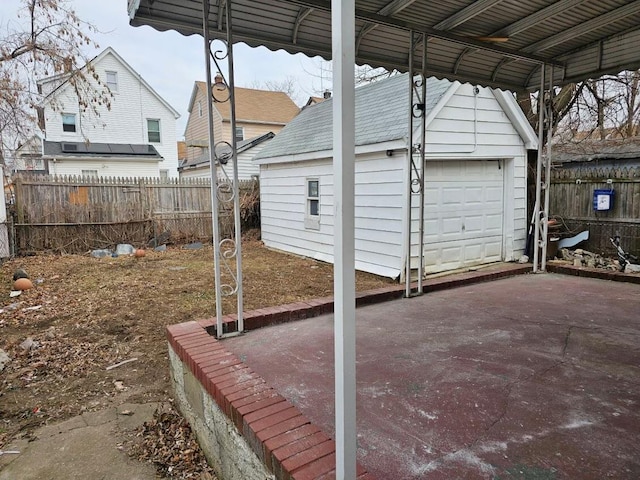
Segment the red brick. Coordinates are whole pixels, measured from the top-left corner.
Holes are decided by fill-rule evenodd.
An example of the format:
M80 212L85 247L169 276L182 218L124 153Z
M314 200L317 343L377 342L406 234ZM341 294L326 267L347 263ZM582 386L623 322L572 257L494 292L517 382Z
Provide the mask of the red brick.
M321 475L317 477L316 476L316 480L335 480L336 478L336 474L335 469L332 469L332 470Z
M247 440L251 447L261 460L266 462L266 458L268 454L264 446L265 441L272 437L299 427L310 422L308 419L301 415L296 416L279 422L258 432L250 428L243 431L243 435ZM261 422L265 419L258 421Z
M246 375L253 372L244 365L243 364L232 367L224 367L227 369L232 369L236 367L240 367L230 372L223 370L218 370L211 373L203 372L202 375L204 379L203 384L212 397L217 401L217 399L220 389L224 386L228 386L235 383L239 383L246 380Z
M279 412L288 408L292 408L292 405L285 399L279 395L246 405L238 409L238 413L243 416L244 421L248 424L255 421L269 416ZM277 399L274 401L271 399L273 398Z
M240 365L244 366L243 362L234 355L230 354L231 355L221 355L207 359L201 362L197 362L198 366L203 372L204 374L212 377L215 376L215 372L223 369L232 367L236 370Z
M224 395L229 402L235 400L249 396L264 390L270 388L262 378L256 376L256 377L246 382L222 389L220 393Z
M208 346L209 344L209 350L203 353L214 354L223 353L229 351L221 345L218 342L214 341L207 344ZM194 354L190 355L195 359L196 355L200 356L203 354L201 353L196 353L198 354Z
M203 354L197 356L192 359L202 368L228 360L230 356L231 357L236 358L232 353L225 350L218 350Z
M319 477L328 473L335 469L336 461L336 457L335 453L332 453L308 464L292 474L292 480L315 480ZM334 479L335 477L335 471L334 473Z
M243 363L233 355L224 356L211 359L209 359L203 362L196 362L195 371L196 375L201 382L204 382L208 374L212 373L221 368L237 365Z
M254 372L248 366L244 365L237 365L231 368L239 367L234 371L225 375L217 376L214 380L219 390L221 390L224 388L244 382L254 377Z
M235 402L229 402L232 419L238 423L238 428L242 431L244 430L243 421L244 415L251 413L262 408L282 402L285 399L279 395L272 388L261 393L265 395L259 394L252 396L246 397ZM245 405L238 405L242 403Z
M329 440L315 446L291 457L282 462L282 466L283 470L295 474L295 472L310 464L314 463L318 460L331 454L335 454L335 442L330 440ZM326 470L318 472L318 475L330 470L335 466L335 459L334 463Z
M172 336L177 337L200 330L202 329L195 320L190 322L186 322L179 324L170 325L166 327L167 334Z
M304 451L323 443L332 440L320 430L318 432L295 441L274 450L272 450L272 455L282 462L287 459Z
M195 321L202 327L206 329L206 328L214 326L217 322L216 318L212 317L211 318L201 319Z
M234 372L218 378L214 380L216 387L216 394L215 398L216 402L228 416L231 412L228 408L228 402L226 402L225 397L220 393L221 389L232 385L241 383L253 377L254 372L246 366L245 368L234 371Z
M265 442L265 447L268 451L272 451L276 449L314 434L321 431L319 427L313 424L308 424L301 427L276 436L271 438Z
M308 419L302 415L300 415L255 433L257 440L263 443L269 439L276 436L295 429L311 422Z
M245 425L250 422L275 414L288 408L292 405L279 395L265 399L261 401L250 404L235 410L232 407L232 419L240 431L244 431ZM246 413L240 410L247 410Z
M254 432L258 432L272 426L283 422L300 414L296 407L290 406L289 408L267 417L252 421L253 422L248 423L249 428Z

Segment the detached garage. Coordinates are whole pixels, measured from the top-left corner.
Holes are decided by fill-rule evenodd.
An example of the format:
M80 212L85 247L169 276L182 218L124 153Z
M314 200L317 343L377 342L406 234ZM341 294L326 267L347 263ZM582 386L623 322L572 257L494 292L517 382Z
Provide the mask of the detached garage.
M424 270L431 273L494 262L517 259L524 252L526 237L526 150L537 148L536 136L512 95L506 92L430 78L427 83L426 118L426 157L424 211ZM411 266L417 270L419 261L419 222L417 196L412 195L412 222L407 214L411 163L408 157L408 75L397 75L356 89L355 261L357 269L392 278L402 278L411 234ZM254 160L260 165L261 193L262 239L267 246L329 262L333 262L332 100L306 108L271 141Z

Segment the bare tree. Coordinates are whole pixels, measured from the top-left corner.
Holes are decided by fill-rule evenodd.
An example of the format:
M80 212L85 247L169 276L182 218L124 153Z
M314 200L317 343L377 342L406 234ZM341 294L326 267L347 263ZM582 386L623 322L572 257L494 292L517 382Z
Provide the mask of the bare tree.
M251 84L249 88L279 92L283 92L293 99L297 94L296 83L297 85L297 79L292 76L288 76L280 80L268 80L262 81L254 80Z
M16 13L16 18L0 23L0 134L3 149L13 150L16 146L34 133L36 122L36 112L49 91L42 92L36 80L46 77L54 77L58 85L67 81L75 91L81 111L91 111L97 115L100 104L109 108L112 96L91 65L90 60L84 53L84 49L99 47L91 38L91 34L97 31L92 25L82 21L71 7L69 0L21 0L22 5Z
M603 140L609 138L627 138L638 135L640 131L640 70L638 71L624 71L617 75L609 75L593 80L589 80L576 84L567 85L554 91L553 106L554 115L552 129L554 135L561 142L572 142L586 140ZM518 100L530 123L537 131L538 113L538 94L518 93ZM542 141L546 143L546 136Z

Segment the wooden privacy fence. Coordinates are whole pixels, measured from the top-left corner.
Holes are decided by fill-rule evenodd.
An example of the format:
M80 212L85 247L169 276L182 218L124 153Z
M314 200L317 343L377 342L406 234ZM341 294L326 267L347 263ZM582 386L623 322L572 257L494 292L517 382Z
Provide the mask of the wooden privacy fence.
M640 254L640 168L602 168L554 169L550 180L550 215L562 219L568 228L575 233L589 229L590 237L585 249L609 255L616 255L609 238L620 234L623 249L636 255ZM608 211L596 211L593 206L594 190L613 190L613 208Z
M51 251L67 253L80 253L92 249L112 247L119 243L129 243L138 247L153 243L153 239L163 237L174 243L183 243L195 241L212 241L211 189L209 179L191 179L187 180L148 178L36 176L19 176L14 181L15 195L14 217L16 253L21 254L38 251ZM241 202L247 206L259 202L259 185L257 181L241 181L240 188ZM228 236L233 232L232 205L220 204L221 234Z

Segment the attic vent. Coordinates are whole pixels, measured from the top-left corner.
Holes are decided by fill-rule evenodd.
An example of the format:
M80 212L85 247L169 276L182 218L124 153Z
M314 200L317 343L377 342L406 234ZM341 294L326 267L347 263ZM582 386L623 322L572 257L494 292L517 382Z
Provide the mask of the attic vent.
M76 151L78 150L78 146L76 144L68 143L64 143L63 142L62 147L63 152L71 152Z

